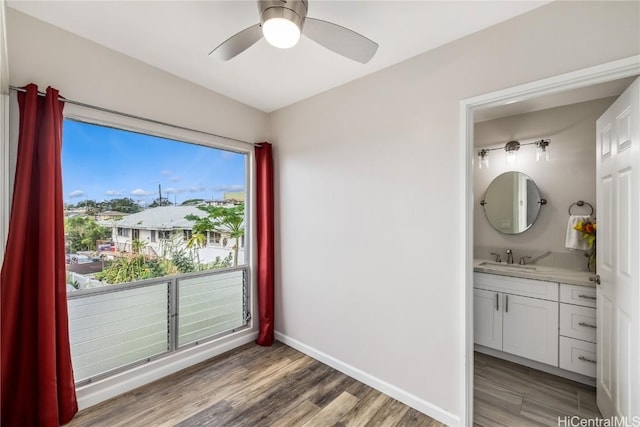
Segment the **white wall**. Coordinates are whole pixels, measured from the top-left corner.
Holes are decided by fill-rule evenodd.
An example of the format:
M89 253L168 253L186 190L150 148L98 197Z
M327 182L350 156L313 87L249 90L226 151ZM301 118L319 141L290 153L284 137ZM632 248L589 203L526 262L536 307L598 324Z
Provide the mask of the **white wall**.
M595 195L596 180L595 175L595 121L617 97L612 97L477 123L474 132L476 150L482 147L503 147L507 141L517 140L523 143L550 138L550 160L546 162L535 162L535 146L520 147L517 166L506 166L503 150L489 152L489 169L474 169L474 195L477 202L474 214L474 242L476 257L487 258L489 250L503 253L507 247L514 251L516 261L522 256L536 256L548 251L553 252L552 256L543 258L539 263L586 269L586 261L582 252L571 252L564 247L564 242L569 206L579 200L587 201L596 208ZM543 206L535 223L523 234L511 235L498 233L489 223L483 209L479 204L492 180L499 175L510 170L517 170L528 175L534 180L548 204ZM589 209L575 207L571 210L577 214L589 214Z
M0 265L2 264L8 232L9 211L7 202L10 198L9 189L9 139L8 125L9 119L9 103L8 88L9 84L7 51L6 40L6 28L5 15L6 7L5 0L0 0L0 202L2 206L0 209Z
M460 187L465 173L460 164L459 100L639 53L640 13L638 2L557 2L271 114L271 122L276 161L277 251L276 327L280 337L379 387L450 424L457 425L463 410L461 329L463 273L454 268L464 253L460 231L462 220Z
M210 132L251 142L266 140L268 116L263 112L143 63L21 13L7 7L7 18L10 82L14 86L23 86L31 82L38 84L41 90L50 85L60 90L60 94L66 98L190 128Z

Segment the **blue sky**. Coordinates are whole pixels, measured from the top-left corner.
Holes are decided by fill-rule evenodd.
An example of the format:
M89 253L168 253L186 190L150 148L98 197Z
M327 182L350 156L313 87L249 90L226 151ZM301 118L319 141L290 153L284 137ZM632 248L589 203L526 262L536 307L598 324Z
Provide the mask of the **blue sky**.
M221 199L225 191L245 191L245 155L232 152L99 126L65 120L63 131L62 164L64 202L74 204L83 200L94 200L98 201L129 197L145 206L158 197L158 183L162 188L162 196L178 203L191 198Z

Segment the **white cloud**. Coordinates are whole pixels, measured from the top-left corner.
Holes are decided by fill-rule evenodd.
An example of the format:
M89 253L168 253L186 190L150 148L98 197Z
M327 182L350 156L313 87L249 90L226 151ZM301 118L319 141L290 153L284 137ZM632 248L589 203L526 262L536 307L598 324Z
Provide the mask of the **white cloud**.
M107 190L105 193L105 195L110 196L117 196L122 195L122 192L117 190Z
M170 179L171 182L177 182L181 181L181 177L177 176L172 176Z
M237 184L234 184L230 185L220 185L213 187L213 190L219 192L232 192L243 191L245 190L244 185Z
M206 188L203 186L194 186L192 187L191 187L187 190L191 193L196 193L204 191Z
M172 174L173 173L169 170L161 170L160 173L162 176L171 176Z
M130 192L131 195L140 197L149 196L155 193L147 191L146 191L142 189L136 189Z
M86 196L86 194L84 191L80 190L75 190L68 194L68 197L71 198L78 198Z

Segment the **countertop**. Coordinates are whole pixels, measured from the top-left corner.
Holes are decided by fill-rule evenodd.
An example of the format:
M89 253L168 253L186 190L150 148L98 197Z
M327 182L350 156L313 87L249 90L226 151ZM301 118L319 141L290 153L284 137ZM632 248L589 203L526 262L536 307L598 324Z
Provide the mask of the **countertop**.
M596 284L588 279L595 274L585 271L573 270L555 267L532 265L521 266L517 264L498 263L486 260L478 259L474 259L474 271L484 273L545 281L570 284L595 288Z

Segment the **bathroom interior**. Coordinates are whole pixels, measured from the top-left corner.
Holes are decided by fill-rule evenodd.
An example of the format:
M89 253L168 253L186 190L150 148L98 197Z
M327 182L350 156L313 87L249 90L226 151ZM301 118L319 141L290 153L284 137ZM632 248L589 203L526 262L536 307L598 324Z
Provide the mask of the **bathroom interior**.
M474 381L474 421L479 425L522 425L533 423L556 425L561 416L601 417L596 402L596 302L595 265L590 243L579 230L571 230L578 221L597 223L596 186L596 121L637 77L631 77L564 93L544 96L510 105L477 111L474 116L474 335L475 350ZM519 213L513 208L518 204L528 206ZM520 190L520 196L514 205L513 195Z

